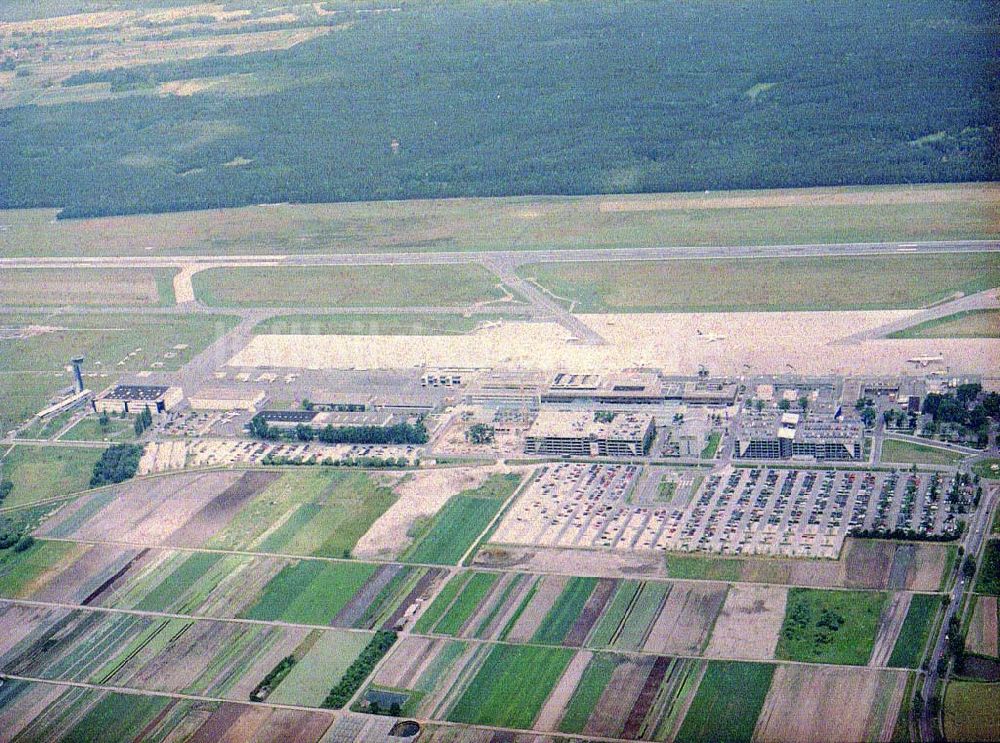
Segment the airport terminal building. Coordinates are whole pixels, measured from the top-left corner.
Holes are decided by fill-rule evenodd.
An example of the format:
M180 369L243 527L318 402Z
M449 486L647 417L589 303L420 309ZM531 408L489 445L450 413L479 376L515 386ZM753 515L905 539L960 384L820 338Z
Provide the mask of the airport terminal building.
M831 460L862 460L864 450L864 425L859 421L837 419L831 414L805 414L768 410L757 412L745 411L734 432L734 456L743 459L775 459L812 458L818 461Z
M609 421L598 420L591 411L546 411L540 413L526 434L525 452L531 454L567 456L599 456L620 457L643 456L648 450L656 433L652 415L635 413L618 413Z

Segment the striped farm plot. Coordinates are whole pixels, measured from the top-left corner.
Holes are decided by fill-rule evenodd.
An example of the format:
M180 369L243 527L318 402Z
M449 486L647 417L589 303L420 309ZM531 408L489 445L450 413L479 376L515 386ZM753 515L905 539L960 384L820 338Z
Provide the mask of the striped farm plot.
M967 632L966 647L969 652L976 654L995 658L999 656L998 649L998 604L997 597L993 596L978 595Z
M757 723L753 738L761 743L821 743L832 740L858 740L891 741L908 676L906 672L859 668L853 669L799 665L778 666Z

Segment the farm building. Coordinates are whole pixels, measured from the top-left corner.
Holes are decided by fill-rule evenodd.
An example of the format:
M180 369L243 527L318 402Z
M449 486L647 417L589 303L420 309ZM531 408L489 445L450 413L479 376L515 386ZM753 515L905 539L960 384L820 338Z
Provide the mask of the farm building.
M811 457L817 460L857 460L862 458L864 425L859 421L838 419L829 414L821 413L800 414L773 410L745 411L734 432L735 449L734 454L737 458L760 459L786 459L794 457Z
M250 390L220 387L199 389L197 393L189 397L189 403L194 410L244 410L253 411L265 400L265 393L261 390Z
M618 413L609 421L598 420L592 411L541 411L526 434L525 453L541 454L587 456L641 456L647 452L655 434L654 418L650 415L635 413Z
M173 408L183 400L183 392L181 388L173 386L121 384L107 389L98 395L92 404L96 412L137 413L147 408L154 412L161 413Z

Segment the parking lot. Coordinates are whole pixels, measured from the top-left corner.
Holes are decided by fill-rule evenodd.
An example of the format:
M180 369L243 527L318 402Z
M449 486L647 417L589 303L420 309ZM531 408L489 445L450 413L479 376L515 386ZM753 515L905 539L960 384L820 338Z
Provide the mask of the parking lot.
M846 536L853 530L908 531L923 535L941 535L957 529L957 510L948 499L953 479L936 473L840 471L815 468L721 468L703 479L691 474L643 473L637 465L562 463L541 467L535 480L521 495L494 535L494 542L540 546L699 552L723 554L838 558ZM692 498L680 497L685 487L697 489Z

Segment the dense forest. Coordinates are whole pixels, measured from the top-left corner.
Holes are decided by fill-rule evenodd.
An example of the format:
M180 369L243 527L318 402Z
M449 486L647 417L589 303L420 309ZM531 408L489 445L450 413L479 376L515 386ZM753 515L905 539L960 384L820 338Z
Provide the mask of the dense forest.
M826 0L646 2L413 3L399 12L374 15L290 49L77 74L64 85L103 83L135 94L87 102L0 110L0 207L63 206L63 217L201 208L281 201L301 202L488 195L632 192L998 179L1000 103L1000 4L981 0ZM242 94L205 91L184 97L156 95L156 85L166 81L241 75Z

